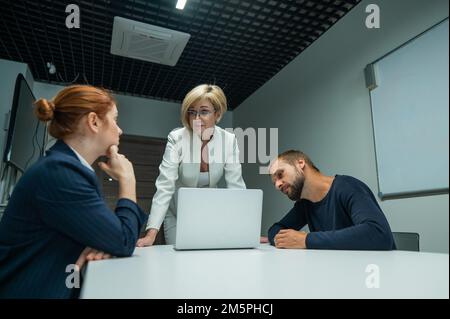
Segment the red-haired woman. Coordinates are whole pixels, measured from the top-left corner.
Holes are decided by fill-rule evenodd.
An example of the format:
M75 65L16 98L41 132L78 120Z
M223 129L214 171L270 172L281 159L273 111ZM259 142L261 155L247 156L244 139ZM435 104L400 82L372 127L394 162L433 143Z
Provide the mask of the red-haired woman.
M141 225L146 222L146 216L136 203L136 183L132 164L122 155L118 153L119 136L123 133L117 124L118 111L113 97L105 90L85 85L76 85L65 88L51 101L40 99L35 104L35 113L41 121L49 122L49 133L58 140L44 157L26 171L17 184L12 195L0 224L0 298L73 298L79 295L79 287L73 286L68 278L78 258L97 259L111 255L118 256L129 256L133 253ZM102 197L96 175L91 166L96 159L105 154L108 158L108 162L100 164L100 168L119 183L119 200L114 212L109 209ZM86 255L86 247L95 249Z

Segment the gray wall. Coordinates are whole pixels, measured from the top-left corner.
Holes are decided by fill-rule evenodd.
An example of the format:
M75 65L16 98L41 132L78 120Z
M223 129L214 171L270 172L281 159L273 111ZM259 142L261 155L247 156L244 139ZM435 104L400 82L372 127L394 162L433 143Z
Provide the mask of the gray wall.
M181 105L178 103L166 102L144 98L121 95L116 95L117 100L119 107L119 123L126 134L166 138L168 134L174 128L183 126L180 119L180 111ZM232 127L232 113L227 111L219 125L223 127Z
M448 16L448 0L386 0L382 1L363 1L312 45L237 108L233 113L235 127L279 127L279 151L295 148L305 151L326 175L345 174L354 176L365 182L374 193L378 193L369 93L365 86L363 70L365 66ZM449 195L441 195L384 201L380 203L394 231L418 232L421 236L421 251L449 252ZM249 187L264 189L263 231L267 231L271 224L280 219L294 204L274 189L267 175L259 175L257 165L245 164L243 169L245 181ZM381 12L381 29L365 29L365 7L371 3L379 4ZM417 169L426 169L427 163L417 163Z
M180 119L180 104L124 95L118 94L114 96L117 98L119 114L119 124L125 135L127 134L161 138L167 138L168 133L174 128L182 126ZM56 93L64 87L40 82L36 82L34 86L34 91L36 98L41 97L51 99ZM232 127L232 112L227 112L223 118L219 125L224 128Z

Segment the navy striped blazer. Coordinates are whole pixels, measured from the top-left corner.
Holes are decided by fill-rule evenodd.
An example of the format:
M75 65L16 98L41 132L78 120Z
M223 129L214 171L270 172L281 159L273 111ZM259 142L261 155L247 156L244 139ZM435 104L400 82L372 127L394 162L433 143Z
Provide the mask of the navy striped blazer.
M67 271L66 266L74 264L85 247L91 247L119 257L132 256L141 226L146 223L147 216L136 203L127 199L119 199L114 213L109 209L102 196L96 175L81 163L75 153L60 139L47 153L48 154L35 164L21 177L14 190L0 224L0 298L76 298L79 294L79 289L66 286L66 278L74 272Z

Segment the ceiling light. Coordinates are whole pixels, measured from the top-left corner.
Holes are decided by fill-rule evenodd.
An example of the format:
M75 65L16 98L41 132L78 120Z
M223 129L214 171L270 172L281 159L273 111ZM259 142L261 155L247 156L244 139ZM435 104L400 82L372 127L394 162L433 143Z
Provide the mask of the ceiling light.
M176 6L177 9L182 10L183 10L186 4L187 0L178 0Z

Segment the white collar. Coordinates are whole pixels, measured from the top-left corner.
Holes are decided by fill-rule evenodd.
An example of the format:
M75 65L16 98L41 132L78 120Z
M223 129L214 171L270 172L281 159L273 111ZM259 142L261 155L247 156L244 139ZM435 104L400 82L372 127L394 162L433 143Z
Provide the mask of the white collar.
M94 171L94 170L90 164L73 148L69 145L68 145L70 148L75 154L83 165L92 171Z

